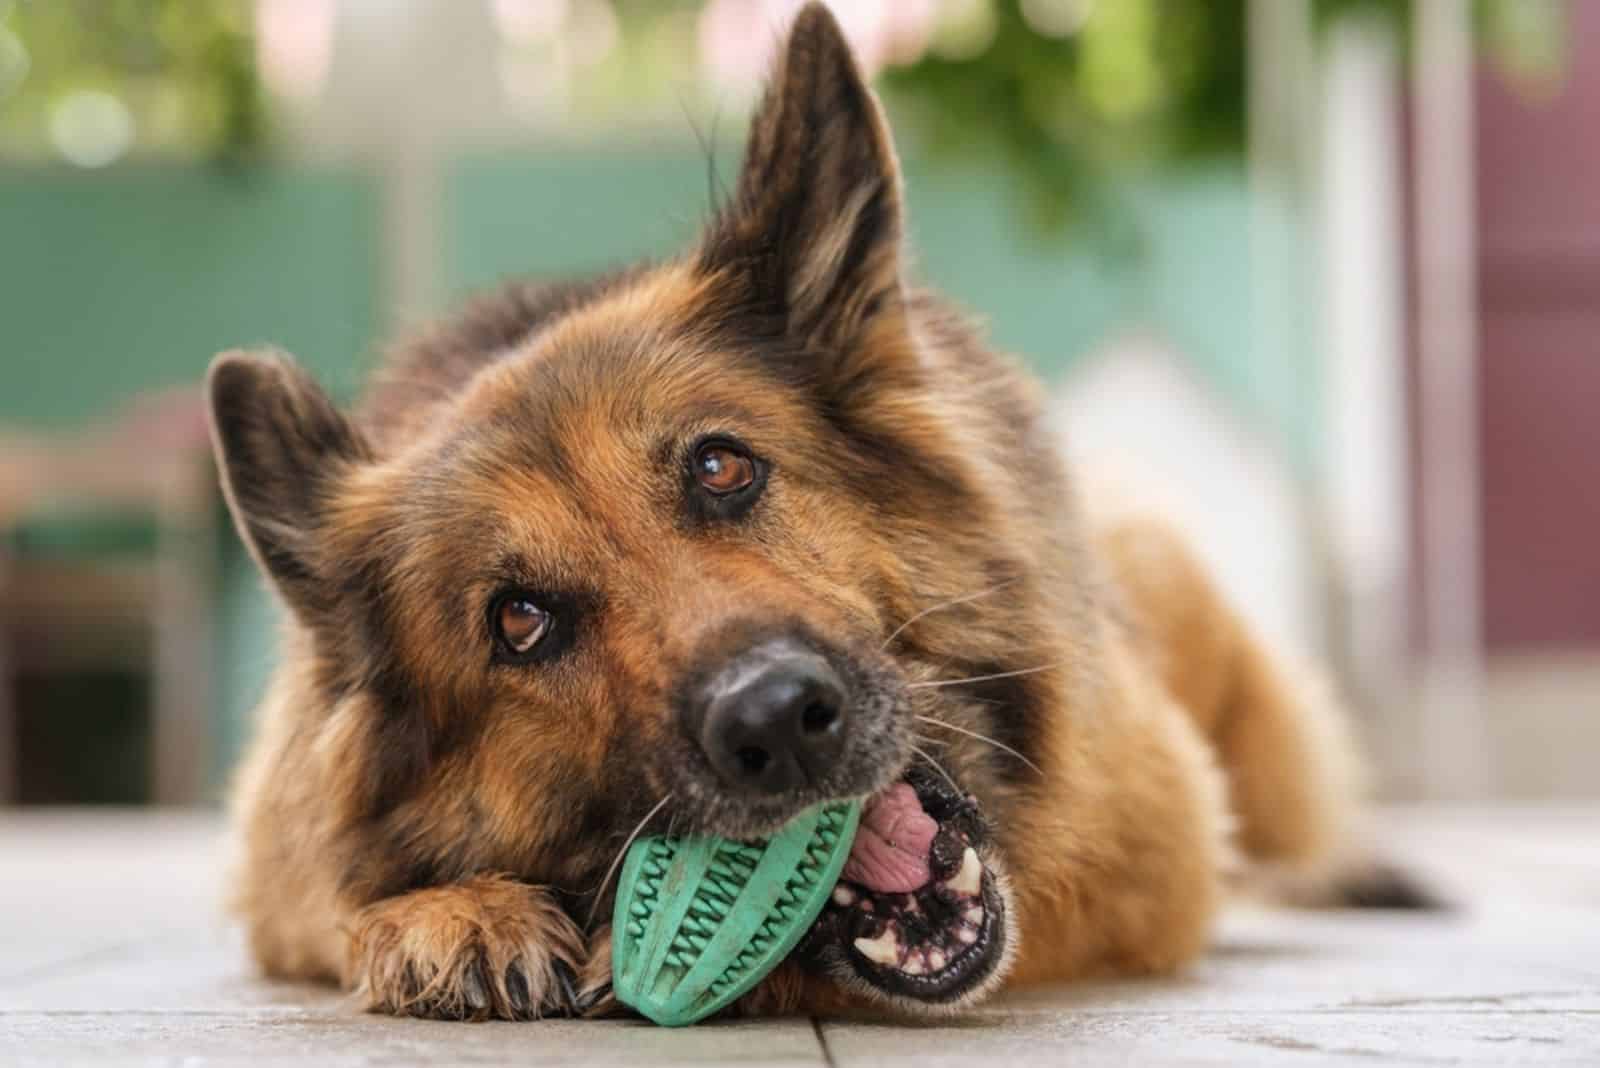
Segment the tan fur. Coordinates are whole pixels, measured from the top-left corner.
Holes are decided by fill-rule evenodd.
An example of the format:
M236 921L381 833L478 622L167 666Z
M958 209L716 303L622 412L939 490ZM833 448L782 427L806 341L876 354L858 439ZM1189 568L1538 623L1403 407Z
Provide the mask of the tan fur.
M744 836L771 829L690 776L693 754L674 717L676 688L736 635L771 624L802 627L889 681L903 716L874 737L874 777L852 787L859 797L905 772L911 738L980 802L995 831L988 861L1005 888L1009 981L1019 984L1175 970L1201 951L1235 858L1328 878L1350 853L1359 777L1337 706L1250 633L1170 526L1144 515L1086 515L1048 428L1040 387L940 301L901 280L898 173L881 116L827 12L813 4L799 19L779 78L757 118L740 191L699 247L680 260L568 287L513 286L397 352L353 417L341 414L282 357L224 355L211 372L213 427L227 492L244 537L291 609L283 657L233 799L242 848L236 901L258 963L271 976L339 979L374 1010L463 1018L610 1011L606 871L629 832L665 797L668 827ZM688 514L679 453L700 435L735 432L772 466L759 508L735 523ZM536 668L493 663L486 608L506 584L580 594L569 651ZM788 964L743 1001L743 1012L861 1011L858 991Z
M1270 651L1226 602L1177 529L1158 515L1133 513L1102 520L1096 539L1131 607L1136 645L1212 746L1229 782L1229 799L1238 823L1238 844L1250 859L1294 867L1314 864L1330 856L1350 834L1363 782L1345 714L1317 674Z

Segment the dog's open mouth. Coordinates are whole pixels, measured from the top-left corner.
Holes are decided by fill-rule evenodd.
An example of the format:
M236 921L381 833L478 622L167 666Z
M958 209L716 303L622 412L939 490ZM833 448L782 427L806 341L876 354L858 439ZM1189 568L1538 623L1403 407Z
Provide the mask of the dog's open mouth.
M935 1003L956 1001L993 976L1005 953L1004 901L996 876L981 858L986 834L975 800L941 781L914 773L867 801L851 853L830 901L806 938L803 951L815 961L836 968L843 963L870 988L890 998Z

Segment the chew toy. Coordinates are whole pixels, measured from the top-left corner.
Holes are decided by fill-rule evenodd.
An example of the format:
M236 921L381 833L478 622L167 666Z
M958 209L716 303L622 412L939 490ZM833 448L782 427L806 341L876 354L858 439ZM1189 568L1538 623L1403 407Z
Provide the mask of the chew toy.
M799 814L770 839L748 843L720 838L642 838L630 848L620 875L613 922L613 990L619 1000L660 1025L688 1026L723 1008L755 986L791 952L826 904L850 851L861 811L859 801L822 804Z

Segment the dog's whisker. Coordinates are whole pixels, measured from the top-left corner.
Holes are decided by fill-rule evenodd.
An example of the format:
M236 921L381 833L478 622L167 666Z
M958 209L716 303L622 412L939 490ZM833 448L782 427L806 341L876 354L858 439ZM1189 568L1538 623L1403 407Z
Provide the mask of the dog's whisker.
M615 875L628 850L647 825L667 804L672 799L673 795L670 791L650 810L628 836L618 851L601 882L594 892L595 897L583 928L586 933L592 930L596 914L606 889Z
M948 680L940 680L910 683L906 685L906 689L928 689L955 686L978 682L1002 679L1033 674L1054 669L1063 666L1057 662L1031 668Z
M911 733L912 740L922 746L929 747L935 747L943 751L949 749L952 743L949 738L938 738L922 734Z
M924 715L917 715L917 719L945 729L951 730L987 744L1016 758L1039 775L1044 776L1042 769L1028 758L1013 748L988 736L961 726Z
M964 792L944 766L926 752L915 745L910 745L911 750L930 765L949 783L951 787L959 793Z
M991 595L1011 585L1018 580L1014 577L984 590L935 604L916 613L903 622L884 639L880 649L886 648L907 628L928 615Z

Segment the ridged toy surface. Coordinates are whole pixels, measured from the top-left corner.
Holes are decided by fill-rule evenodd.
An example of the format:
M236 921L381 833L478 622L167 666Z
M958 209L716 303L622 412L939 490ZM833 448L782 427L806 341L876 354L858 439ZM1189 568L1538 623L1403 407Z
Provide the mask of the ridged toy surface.
M689 1025L720 1010L754 987L792 951L826 904L850 850L860 816L859 802L823 804L803 812L767 841L743 842L719 838L642 838L630 848L619 882L613 924L613 984L617 999L661 1025Z

